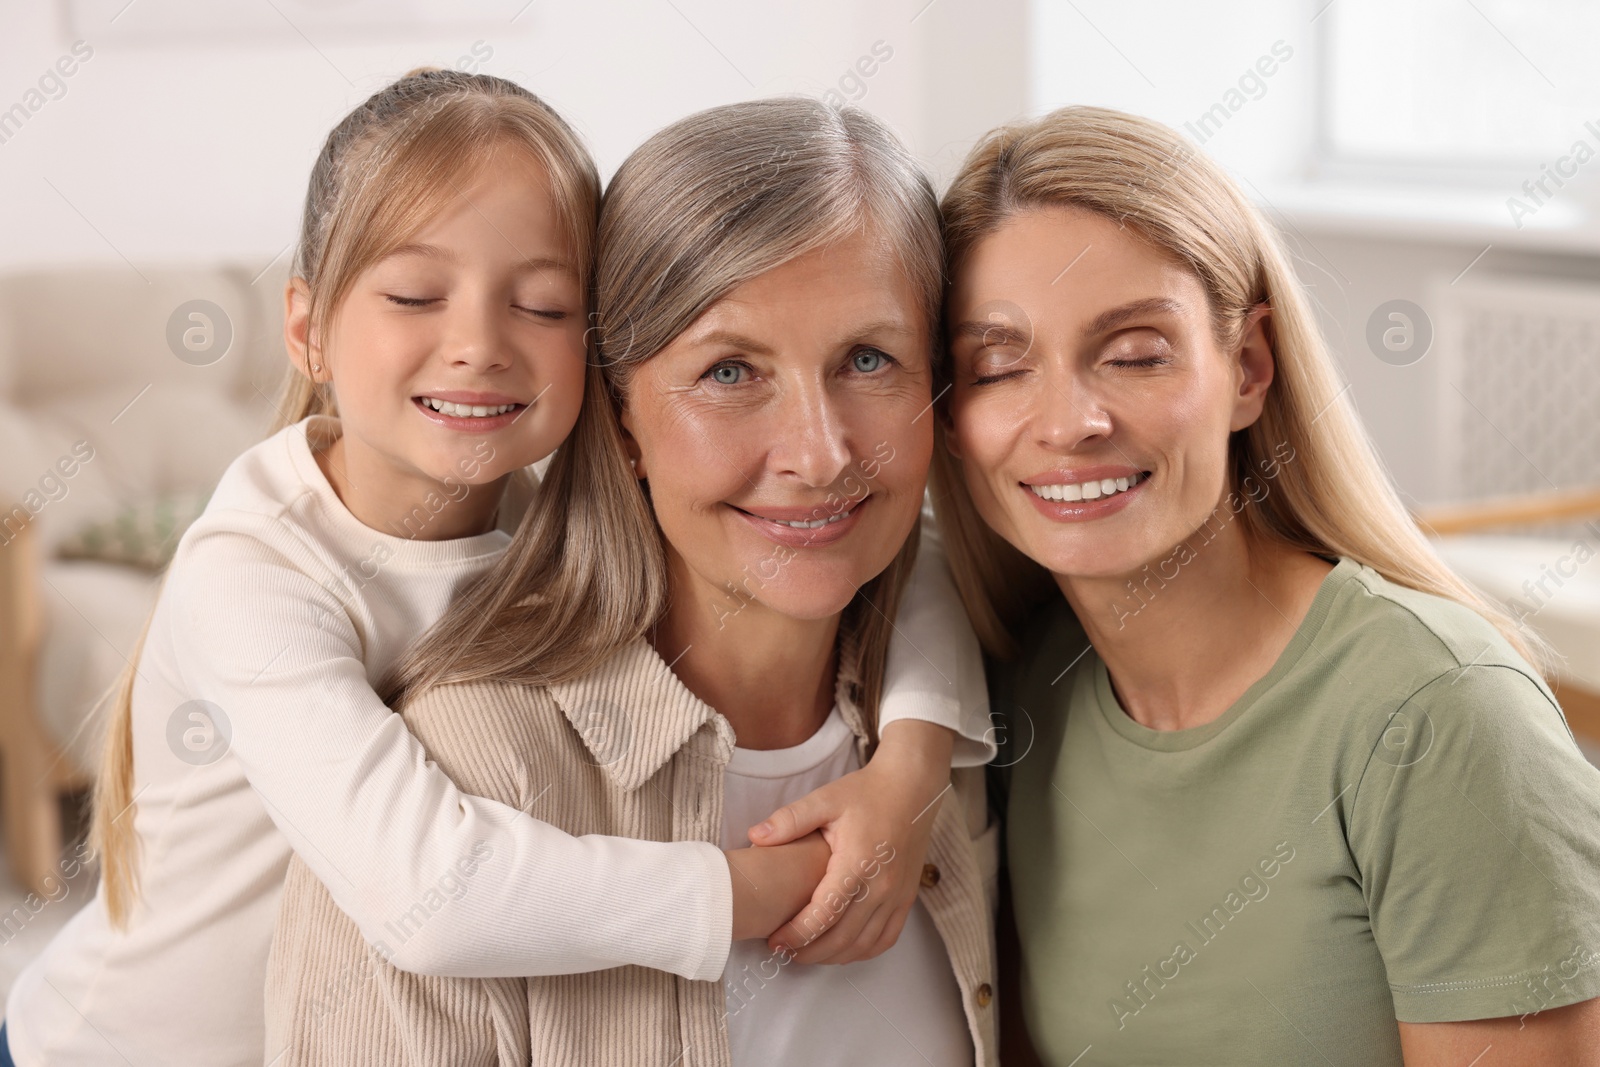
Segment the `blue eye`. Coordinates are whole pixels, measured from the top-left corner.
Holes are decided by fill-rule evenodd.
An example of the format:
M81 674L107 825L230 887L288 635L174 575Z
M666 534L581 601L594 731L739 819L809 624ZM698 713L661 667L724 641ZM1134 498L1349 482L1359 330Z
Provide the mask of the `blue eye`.
M738 384L744 371L744 367L734 363L722 363L715 366L707 373L717 384L730 385Z
M884 353L875 349L867 349L855 354L852 358L852 365L855 370L864 373L871 373L878 370L888 362L889 357Z

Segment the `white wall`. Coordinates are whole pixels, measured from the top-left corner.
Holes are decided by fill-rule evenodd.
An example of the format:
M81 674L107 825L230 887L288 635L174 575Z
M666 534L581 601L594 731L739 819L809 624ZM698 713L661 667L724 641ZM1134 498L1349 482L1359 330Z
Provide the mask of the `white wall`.
M1027 95L1024 0L869 0L790 0L758 6L725 0L615 0L578 4L537 0L511 21L526 0L475 0L482 17L451 18L461 5L435 0L428 4L445 25L372 44L372 35L314 28L303 37L276 12L296 15L308 0L224 0L251 8L252 25L239 32L204 34L179 0L84 0L76 10L56 1L0 8L0 108L43 102L0 146L0 269L42 263L267 260L292 241L309 166L329 126L368 94L411 66L449 65L490 52L480 69L517 80L544 96L585 134L605 175L647 134L693 110L736 99L790 92L841 92L890 120L931 168L943 172L986 127L1022 112ZM79 37L93 50L55 99L27 94ZM893 55L868 78L852 83L850 69L880 41ZM1005 64L969 64L965 56L1009 55ZM73 26L73 10L89 12Z
M1308 0L1154 0L1133 4L1107 0L1036 0L1032 5L1031 47L1034 112L1075 103L1105 106L1145 115L1184 131L1234 174L1260 190L1302 178L1310 152L1316 65L1313 18L1321 4ZM1200 118L1219 103L1227 110L1227 120L1200 128Z

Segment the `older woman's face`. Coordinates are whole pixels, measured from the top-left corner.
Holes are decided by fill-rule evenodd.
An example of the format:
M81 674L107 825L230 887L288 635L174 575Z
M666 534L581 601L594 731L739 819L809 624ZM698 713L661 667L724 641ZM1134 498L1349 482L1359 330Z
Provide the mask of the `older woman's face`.
M949 307L953 368L951 448L961 457L969 490L983 519L1016 547L1057 575L1096 577L1124 575L1166 555L1210 519L1226 492L1229 435L1258 418L1272 366L1260 328L1253 325L1243 354L1218 347L1205 291L1194 275L1111 219L1081 211L1050 207L1017 214L973 249L955 280Z
M653 506L667 543L675 596L695 595L721 623L754 602L790 617L822 618L841 611L859 587L890 564L918 517L932 443L928 328L915 290L888 248L873 235L864 234L802 257L738 286L633 374L623 414L640 477L648 480Z

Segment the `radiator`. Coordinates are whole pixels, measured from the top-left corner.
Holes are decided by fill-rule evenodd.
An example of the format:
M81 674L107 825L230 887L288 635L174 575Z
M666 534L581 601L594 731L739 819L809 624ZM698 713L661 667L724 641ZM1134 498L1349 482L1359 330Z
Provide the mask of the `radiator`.
M1563 280L1485 275L1437 287L1433 303L1441 368L1438 397L1441 497L1459 500L1600 484L1600 285Z

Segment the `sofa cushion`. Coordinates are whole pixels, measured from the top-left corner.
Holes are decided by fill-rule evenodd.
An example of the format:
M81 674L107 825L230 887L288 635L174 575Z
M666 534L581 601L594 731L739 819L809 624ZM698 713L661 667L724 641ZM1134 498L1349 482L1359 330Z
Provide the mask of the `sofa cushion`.
M70 764L83 774L94 772L107 716L104 698L125 667L156 600L161 578L132 568L99 562L51 561L42 566L41 603L44 623L37 679L38 714L48 733L64 748Z
M274 279L263 277L254 286L244 267L144 268L141 274L121 265L29 271L0 277L0 394L25 407L115 383L134 387L127 395L148 383L196 384L242 401L256 385L268 389L280 378L284 363L280 318L263 318L273 301L257 286L270 286ZM179 357L169 342L169 324L181 307L198 299L221 307L232 341L224 356L201 366Z
M1600 537L1588 533L1576 539L1483 535L1441 537L1435 544L1441 556L1462 577L1546 639L1558 657L1557 673L1591 691L1600 694L1600 557Z
M211 489L234 458L269 434L275 413L273 404L258 394L254 403L242 403L193 385L170 383L152 384L149 389L112 385L28 410L0 409L0 524L14 534L17 522L32 520L42 552L53 556L64 538L90 523L110 521L123 508L165 493L192 493Z

